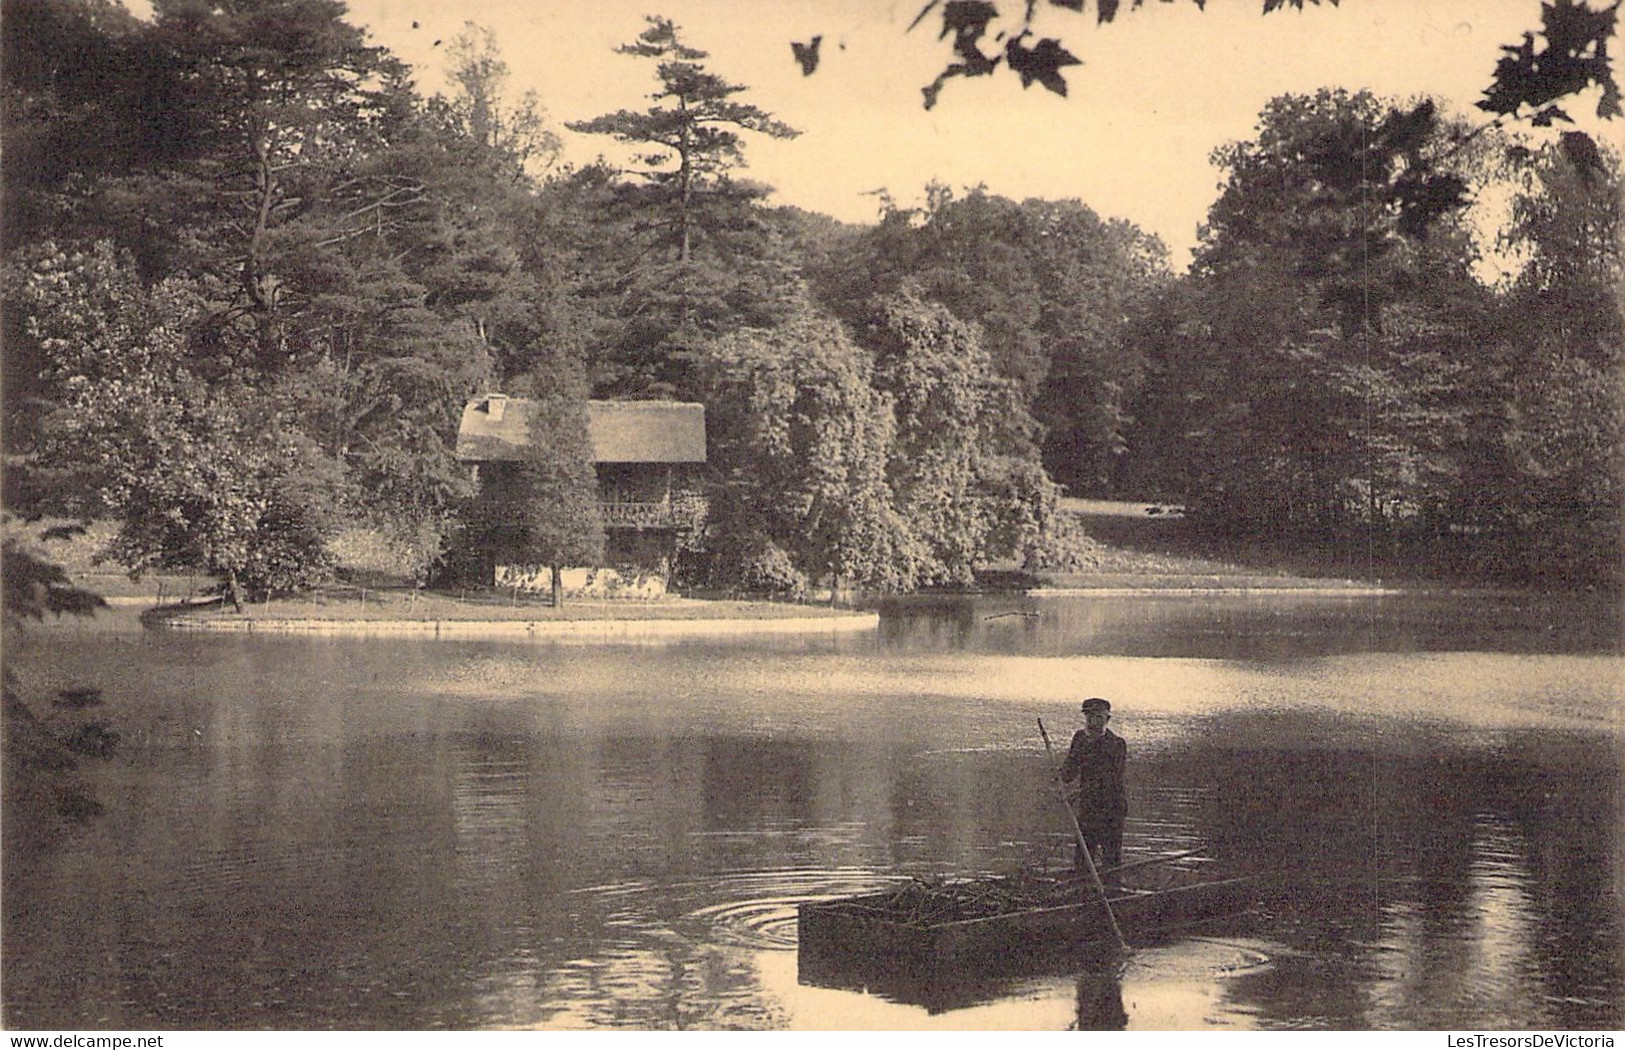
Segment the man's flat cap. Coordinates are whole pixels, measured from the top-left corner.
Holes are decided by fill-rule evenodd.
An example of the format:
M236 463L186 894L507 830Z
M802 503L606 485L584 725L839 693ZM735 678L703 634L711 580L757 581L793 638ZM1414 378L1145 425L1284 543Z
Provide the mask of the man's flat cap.
M1086 714L1092 712L1100 712L1109 713L1111 709L1111 705L1106 699L1098 697L1093 697L1083 701L1081 705L1081 711Z

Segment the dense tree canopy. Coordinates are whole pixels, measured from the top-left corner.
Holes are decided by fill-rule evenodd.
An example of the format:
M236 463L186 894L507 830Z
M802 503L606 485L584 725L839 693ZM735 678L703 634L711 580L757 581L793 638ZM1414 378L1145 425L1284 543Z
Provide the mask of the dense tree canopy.
M1133 455L1138 482L1233 530L1322 537L1471 537L1483 571L1519 575L1593 571L1617 551L1620 432L1617 389L1605 394L1620 359L1618 248L1601 240L1617 231L1617 160L1606 158L1607 186L1554 148L1527 167L1502 249L1521 251L1525 264L1510 288L1486 288L1472 273L1479 250L1465 225L1443 216L1421 229L1410 224L1403 204L1382 192L1413 151L1448 153L1465 184L1471 161L1429 111L1395 109L1368 95L1326 91L1276 99L1263 113L1257 138L1219 152L1230 176L1213 208L1189 279L1166 292L1143 326L1153 377L1139 397ZM1406 148L1395 149L1394 128L1405 127Z
M1168 276L1164 246L1128 222L1103 220L1080 201L1013 201L977 188L961 196L942 186L933 186L923 209L889 207L878 224L854 240L854 250L834 253L812 268L815 292L829 308L857 323L871 295L909 288L977 327L993 373L1013 385L1014 396L991 439L1007 454L1024 457L1041 447L1044 463L1054 477L1079 492L1099 492L1110 486L1124 439L1126 403L1139 379L1141 350L1125 341L1126 321Z
M1277 522L1289 528L1336 530L1358 520L1373 523L1416 512L1438 498L1443 449L1462 424L1452 382L1473 347L1470 304L1476 291L1463 238L1445 228L1413 232L1402 204L1382 192L1405 157L1443 138L1427 111L1402 112L1367 95L1324 91L1315 95L1275 99L1262 115L1257 139L1222 149L1216 159L1230 171L1192 265L1192 298L1182 299L1184 334L1167 349L1182 357L1165 376L1179 392L1161 389L1153 396L1158 405L1177 404L1193 507L1233 521ZM1401 142L1391 129L1414 124Z
M206 306L189 281L174 280L144 289L129 260L101 241L88 252L65 253L48 242L42 245L14 293L28 315L27 334L39 342L52 409L42 422L33 451L56 476L73 480L56 509L116 511L123 523L111 553L133 570L193 566L221 575L239 607L245 594L295 589L318 578L325 566L322 539L333 523L325 497L336 483L334 465L282 416L274 399L230 386L205 384L190 365L187 335Z
M12 283L79 297L96 309L50 313L43 297L8 302L7 329L27 366L24 386L7 390L8 405L37 404L19 417L46 424L11 447L47 453L38 465L83 477L79 484L51 487L52 509L115 514L126 520L120 555L133 570L192 560L256 589L300 585L323 569L322 536L339 518L370 518L434 551L452 507L468 490L466 474L450 457L457 401L488 380L496 313L505 298L519 314L535 310L511 248L489 234L504 196L496 179L472 163L465 137L410 94L401 68L343 21L341 4L275 0L256 4L159 3L150 24L116 20L87 2L79 28L106 24L113 44L142 60L112 73L111 94L136 91L162 137L128 163L66 171L30 186L19 210L48 218L36 233L63 237L62 257L101 260L54 270L50 250L16 257ZM86 472L116 464L49 456L77 426L117 432L111 421L153 440L126 442L116 466L141 484L113 485ZM7 78L7 101L26 113L98 67L59 69L43 80ZM110 325L122 334L118 378L52 358L53 347L96 346ZM151 322L120 318L150 295L149 308L185 301L184 315ZM3 27L9 48L50 18L11 19ZM136 383L153 401L138 406L114 382ZM222 532L199 548L202 520L217 520ZM85 100L84 118L120 121ZM148 511L176 520L160 528L139 520ZM160 354L144 328L169 339ZM312 521L295 504L322 512Z
M1617 155L1603 154L1603 175L1577 167L1561 150L1549 149L1535 159L1516 198L1506 245L1523 255L1527 263L1503 297L1494 339L1489 342L1481 402L1494 413L1480 432L1491 437L1470 465L1462 515L1495 530L1508 547L1493 552L1500 560L1545 573L1563 570L1611 574L1621 562L1622 481L1625 477L1625 397L1621 397L1620 376L1625 363L1625 313L1621 301L1625 270L1620 234L1625 187Z
M8 510L117 520L113 556L133 571L181 566L215 572L238 599L306 586L330 568L334 534L361 525L386 534L422 581L460 527L482 525L469 471L453 454L459 412L470 395L500 389L542 404L524 530L531 557L553 564L594 557L601 545L583 418L588 395L702 399L711 425L707 562L717 583L786 592L966 584L979 569L1041 548L1061 483L1073 496L1157 496L1186 503L1194 522L1244 535L1312 536L1358 548L1447 545L1467 571L1538 579L1581 578L1618 566L1622 454L1618 157L1567 135L1548 149L1442 117L1433 104L1331 90L1273 100L1251 138L1218 151L1226 176L1189 274L1174 276L1156 239L1079 201L1009 200L983 188L929 187L923 208L889 207L873 227L765 204L766 189L742 178L748 137L792 135L659 16L622 52L654 67L653 104L572 123L634 147L631 162L561 169L539 99L505 97L506 69L494 38L472 23L450 49L451 95L425 99L393 56L369 43L333 0L158 0L146 21L105 0L4 0L3 49L5 408ZM1615 10L1549 4L1543 45L1509 49L1487 110L1559 123L1568 95L1612 84L1600 42ZM992 54L993 3L932 3L966 76L1005 67L1056 90L1065 47L1015 32ZM1462 212L1473 198L1512 201L1498 245L1487 244ZM1506 281L1486 284L1475 266L1489 250L1509 260Z

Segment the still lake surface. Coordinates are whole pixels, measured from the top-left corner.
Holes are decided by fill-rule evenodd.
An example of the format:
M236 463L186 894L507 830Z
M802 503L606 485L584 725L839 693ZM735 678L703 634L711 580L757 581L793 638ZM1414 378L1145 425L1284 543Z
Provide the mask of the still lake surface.
M181 634L142 630L126 611L99 625L32 628L8 661L28 696L99 685L107 703L93 712L125 737L119 756L84 768L106 813L34 853L4 857L4 1023L21 1029L457 1028L816 1029L1597 1029L1625 1024L1625 658L1613 603L1481 595L992 598L887 608L875 633L610 644ZM798 981L794 914L799 902L882 888L913 876L996 873L1070 864L1070 842L1036 720L1063 746L1087 695L1109 696L1130 751L1127 855L1204 847L1206 872L1292 871L1295 888L1260 910L1139 949L1123 965L874 993Z

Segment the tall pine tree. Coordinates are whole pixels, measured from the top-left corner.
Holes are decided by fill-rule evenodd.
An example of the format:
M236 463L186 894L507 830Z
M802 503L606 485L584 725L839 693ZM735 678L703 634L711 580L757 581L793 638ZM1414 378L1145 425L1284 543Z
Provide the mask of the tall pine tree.
M710 339L741 326L769 327L790 315L797 283L759 206L769 188L734 177L743 167L746 134L786 139L799 133L738 96L747 89L705 69L706 52L686 45L671 20L653 16L637 41L619 48L618 53L655 62L658 85L651 108L641 111L622 110L566 125L574 132L609 135L635 148L627 180L597 186L599 213L618 225L618 238L594 244L587 261L594 278L585 290L617 324L602 334L594 379L598 394L612 396L692 396L692 365Z
M618 53L656 61L660 88L650 96L657 104L642 112L623 110L567 125L572 131L609 135L647 151L637 154L638 172L655 191L650 202L663 212L658 229L680 263L691 259L698 238L717 235L730 214L741 204L761 197L764 190L734 182L729 174L743 164L742 131L783 139L800 133L754 105L734 99L746 89L706 70L702 62L709 54L684 44L671 20L650 15L647 28L634 43L617 48Z

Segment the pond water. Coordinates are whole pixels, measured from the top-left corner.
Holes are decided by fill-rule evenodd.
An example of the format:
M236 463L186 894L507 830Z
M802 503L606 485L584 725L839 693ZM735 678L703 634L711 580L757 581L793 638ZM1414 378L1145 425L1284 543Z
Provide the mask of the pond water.
M27 696L97 685L106 703L92 713L124 735L119 756L84 768L106 813L40 848L4 857L4 1024L22 1029L463 1028L810 1029L1597 1029L1625 1024L1624 854L1625 665L1613 603L1468 595L1016 598L888 607L875 633L607 644L184 635L142 630L125 612L99 625L33 628L8 660ZM1290 871L1294 888L1260 909L1139 948L1120 965L1077 964L1045 973L865 990L814 986L797 976L797 904L885 887L904 879L1066 867L1071 846L1036 720L1063 746L1087 695L1109 696L1130 751L1127 855L1203 849L1182 864L1221 874Z

